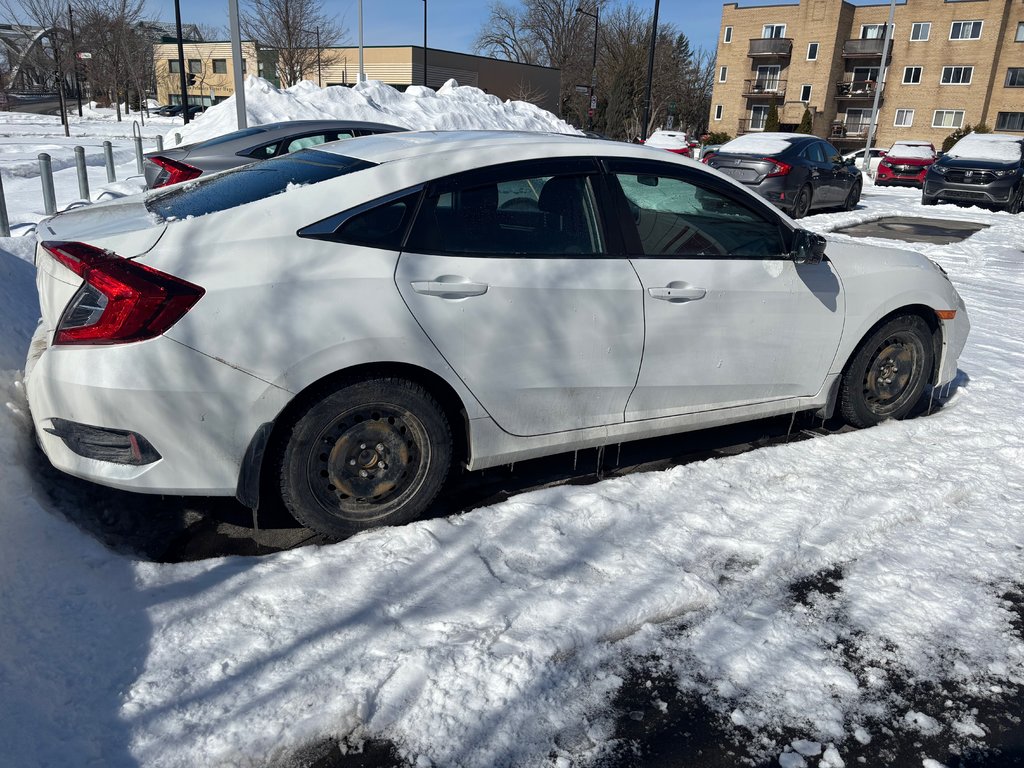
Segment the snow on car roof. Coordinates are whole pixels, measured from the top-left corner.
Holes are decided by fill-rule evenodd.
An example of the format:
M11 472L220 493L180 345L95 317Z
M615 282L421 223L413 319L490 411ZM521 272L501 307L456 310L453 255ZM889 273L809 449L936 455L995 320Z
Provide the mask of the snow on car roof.
M1009 163L1021 160L1023 137L1004 134L985 134L971 133L959 140L945 156L956 158Z
M739 154L757 154L768 155L782 153L790 148L792 140L804 138L808 138L807 134L777 132L779 133L746 134L730 141L723 145L721 149L722 154L734 153Z

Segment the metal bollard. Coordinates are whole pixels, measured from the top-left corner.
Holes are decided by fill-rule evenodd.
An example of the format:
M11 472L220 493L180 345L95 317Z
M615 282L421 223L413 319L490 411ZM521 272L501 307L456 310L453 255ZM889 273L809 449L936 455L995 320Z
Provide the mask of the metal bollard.
M103 147L106 167L107 181L109 183L116 181L116 176L113 159L112 149L112 145L110 141L103 141Z
M141 133L138 121L135 121L133 125L133 130L137 167L137 171L140 175L144 173L142 140Z
M77 173L78 177L79 195L83 200L90 200L90 194L85 157L85 152L84 148L77 145L74 149Z
M164 148L163 139L162 135L157 134L156 139L157 151L162 152Z
M6 203L3 188L2 177L0 177L0 237L10 237L10 231L8 215L6 207Z
M47 215L52 215L56 213L56 207L54 185L52 173L52 167L50 154L45 153L40 153L38 157L44 204L44 210Z

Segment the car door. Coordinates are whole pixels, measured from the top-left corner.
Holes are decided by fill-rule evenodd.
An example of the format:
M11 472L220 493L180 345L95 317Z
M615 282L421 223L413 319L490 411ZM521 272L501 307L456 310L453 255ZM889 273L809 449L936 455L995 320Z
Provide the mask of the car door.
M652 161L609 161L610 187L624 207L623 224L627 251L643 285L646 332L641 372L626 409L627 422L732 407L816 394L823 384L840 342L845 308L841 284L827 259L819 264L796 264L788 254L791 232L769 205L705 173Z
M801 156L807 164L812 191L813 207L827 206L836 203L836 191L833 165L826 156L821 142L815 141L807 144L801 151Z
M820 141L821 151L830 167L830 185L832 189L830 197L831 201L837 204L843 203L854 182L859 175L854 172L846 165L840 152L828 142Z
M602 188L596 160L546 160L505 165L444 179L428 187L396 270L396 283L408 307L441 354L501 428L514 435L535 435L620 423L640 367L644 330L642 291L638 277L623 253L617 229L610 243L600 215Z

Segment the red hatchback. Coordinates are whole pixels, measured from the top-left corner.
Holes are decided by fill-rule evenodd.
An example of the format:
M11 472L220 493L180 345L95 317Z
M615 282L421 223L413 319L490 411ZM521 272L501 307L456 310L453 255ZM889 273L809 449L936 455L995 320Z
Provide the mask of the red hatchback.
M935 162L936 156L934 145L930 142L912 141L896 141L877 167L875 185L906 185L922 187L928 168Z

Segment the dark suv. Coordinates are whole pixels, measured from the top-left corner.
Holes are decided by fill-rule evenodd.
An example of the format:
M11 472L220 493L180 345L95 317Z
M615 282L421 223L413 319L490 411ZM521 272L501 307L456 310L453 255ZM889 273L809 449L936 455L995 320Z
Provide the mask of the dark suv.
M1024 137L1005 134L980 134L972 133L963 138L947 153L930 166L925 179L922 196L922 205L933 205L940 201L972 203L1001 209L1018 214L1024 205Z

